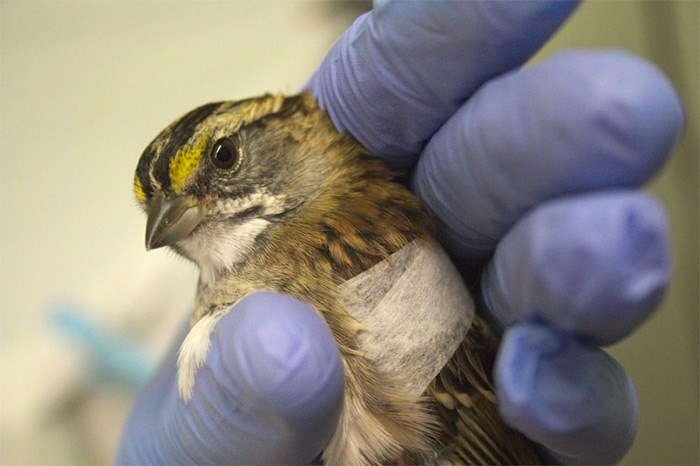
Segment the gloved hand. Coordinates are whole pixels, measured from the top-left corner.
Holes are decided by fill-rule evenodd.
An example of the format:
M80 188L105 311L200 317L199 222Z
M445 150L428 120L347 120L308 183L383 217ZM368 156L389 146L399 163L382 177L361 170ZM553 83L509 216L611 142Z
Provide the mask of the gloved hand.
M456 261L471 267L488 261L482 275L480 299L505 332L494 372L500 408L507 422L541 445L552 461L580 463L610 463L618 461L630 448L637 425L637 405L633 385L622 368L597 346L618 341L637 327L656 306L670 275L665 220L659 205L636 189L659 170L682 125L684 111L669 81L650 64L619 51L564 53L532 67L519 68L542 45L576 7L576 3L554 2L375 2L375 11L357 20L324 61L308 85L339 129L349 131L371 151L398 167L414 167L412 187L443 225L443 242Z
M126 425L116 459L116 464L308 464L320 453L330 438L338 421L343 393L343 372L339 351L325 322L307 305L287 296L259 291L242 299L218 323L211 336L211 344L204 366L198 370L192 400L186 405L178 395L176 361L180 344L189 330L189 325L184 328L153 378L138 396Z
M636 425L636 403L633 387L622 368L596 346L623 338L652 311L669 276L664 217L654 202L634 189L658 170L682 123L682 109L668 81L650 65L622 53L569 53L532 67L517 69L554 32L576 6L568 3L456 3L377 2L373 12L360 18L337 43L308 85L339 129L349 131L369 149L395 166L414 167L413 187L444 225L442 240L456 261L475 267L487 262L483 272L481 300L505 331L495 375L501 409L508 422L542 444L553 459L566 462L615 462L629 449ZM305 463L316 457L332 434L342 397L342 365L329 330L311 309L289 297L258 292L242 300L216 326L205 366L198 372L193 399L187 407L177 398L175 360L181 337L148 387L142 392L128 420L117 463Z

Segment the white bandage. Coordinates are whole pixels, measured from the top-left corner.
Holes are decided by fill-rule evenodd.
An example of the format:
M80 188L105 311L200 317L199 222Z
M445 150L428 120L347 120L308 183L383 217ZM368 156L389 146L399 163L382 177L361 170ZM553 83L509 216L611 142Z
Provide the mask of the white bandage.
M420 395L448 361L463 340L471 324L474 314L473 302L459 274L444 251L437 243L416 240L390 256L389 261L383 261L341 285L341 300L351 314L362 323L362 331L359 337L359 345L375 363L378 369L404 381L406 389L412 394Z

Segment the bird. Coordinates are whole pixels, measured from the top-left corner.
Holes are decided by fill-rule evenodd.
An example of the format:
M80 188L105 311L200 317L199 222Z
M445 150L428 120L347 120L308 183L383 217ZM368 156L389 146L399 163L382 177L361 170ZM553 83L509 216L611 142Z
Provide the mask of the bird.
M210 334L217 322L242 297L261 290L283 293L305 302L324 318L343 357L344 389L342 412L333 436L320 456L324 464L537 464L542 461L532 441L507 426L499 414L491 373L499 341L499 335L474 308L473 301L459 274L435 238L440 225L407 187L407 174L391 168L348 133L336 130L330 117L307 91L294 95L268 94L243 100L214 102L195 108L163 129L141 154L134 176L134 194L146 214L146 249L166 247L195 263L200 271L190 329L179 350L177 379L179 395L186 403L191 400L197 372L206 359Z

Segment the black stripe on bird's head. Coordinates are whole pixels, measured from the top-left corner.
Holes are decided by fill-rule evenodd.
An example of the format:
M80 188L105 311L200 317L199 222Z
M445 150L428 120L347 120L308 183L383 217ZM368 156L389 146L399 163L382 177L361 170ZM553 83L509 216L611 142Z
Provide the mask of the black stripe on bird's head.
M145 204L150 196L157 191L166 191L172 188L173 183L170 166L180 150L185 149L197 131L199 125L219 109L227 103L217 102L201 106L189 112L174 122L160 133L156 137L146 148L140 158L136 170L134 181L134 192L139 202Z
M231 136L244 126L280 110L285 100L281 95L266 95L262 97L248 99L235 102L229 101L212 103L201 106L189 112L164 129L147 147L142 154L137 166L134 181L134 192L139 202L144 205L153 193L180 193L186 185L190 183L204 154L220 139Z

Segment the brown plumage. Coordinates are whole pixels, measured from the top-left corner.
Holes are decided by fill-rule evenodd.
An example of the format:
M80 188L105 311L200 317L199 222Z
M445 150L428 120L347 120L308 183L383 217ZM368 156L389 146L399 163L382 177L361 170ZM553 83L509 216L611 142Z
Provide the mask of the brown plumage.
M244 295L259 289L283 292L309 303L324 316L344 357L346 386L344 410L339 427L322 457L329 463L533 463L539 459L530 441L506 427L499 415L491 382L491 371L498 338L477 315L463 342L421 397L407 393L400 375L383 373L361 344L362 324L354 317L340 291L344 283L386 260L391 265L392 255L413 242L432 244L433 222L418 200L396 179L396 175L347 134L338 134L327 116L306 93L295 97L266 96L239 102L227 102L200 107L169 126L148 146L136 168L135 193L149 214L148 247L168 245L201 266L192 333L184 342L180 369L180 392L187 401L196 370L207 351L199 327L210 329L221 314ZM155 218L168 217L167 226Z

